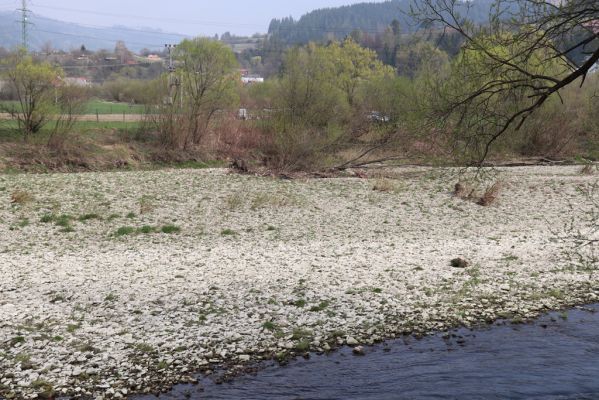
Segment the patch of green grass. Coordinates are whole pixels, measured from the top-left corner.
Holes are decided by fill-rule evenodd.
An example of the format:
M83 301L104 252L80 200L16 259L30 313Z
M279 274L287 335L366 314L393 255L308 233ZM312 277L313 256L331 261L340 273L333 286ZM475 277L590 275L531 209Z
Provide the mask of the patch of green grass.
M11 347L13 347L18 344L20 344L25 342L25 337L21 336L17 336L10 339L9 343Z
M320 302L319 304L312 307L311 307L309 311L314 312L319 312L324 310L330 305L329 301L325 301L327 300Z
M300 328L298 327L299 328L294 328L292 334L292 340L299 340L308 338L312 337L313 332L309 330Z
M294 302L293 301L293 305L299 308L303 308L307 304L306 300L302 299L299 299Z
M118 296L112 293L110 293L105 297L104 301L107 302L113 302L117 300L118 298Z
M121 227L116 231L115 236L120 237L130 235L134 233L135 233L136 229L132 227L128 226L124 226L126 227Z
M140 198L139 203L139 211L140 215L142 215L147 214L151 212L155 209L154 200L151 196L145 195L144 195Z
M171 225L166 225L161 228L161 232L166 234L170 234L179 233L181 230L181 228L177 226Z
M128 212L130 213L126 214L126 218L130 219L134 219L136 218L136 214L133 212Z
M85 214L80 216L78 219L81 222L83 222L91 220L100 220L101 218L98 214L94 213L88 213L90 214Z
M234 210L239 208L244 204L245 196L238 192L228 196L226 199L226 204L228 209L230 210Z
M32 356L26 353L19 353L14 357L14 361L23 363L30 362Z
M81 327L81 325L79 324L68 324L66 330L69 333L73 333Z
M309 351L310 347L310 341L307 339L302 339L295 344L295 349L302 352L306 352Z
M56 218L55 223L58 226L65 228L69 227L70 225L71 220L73 219L72 216L65 214L62 215Z
M38 398L54 398L55 392L53 385L50 382L40 379L34 381L30 384L30 388L42 393L38 394Z
M77 351L78 351L82 353L95 353L99 352L99 350L88 343L86 343L76 347Z
M559 314L559 318L560 318L565 321L568 319L568 313L565 311L564 311Z
M84 114L97 114L101 115L110 114L143 114L146 108L144 105L124 103L120 103L110 102L99 100L92 100L85 105L85 109L83 111Z
M270 331L274 331L278 329L278 325L271 321L268 321L262 324L262 328L263 328Z
M40 218L40 222L45 223L49 223L55 221L56 217L54 214L45 214Z
M148 234L155 233L157 229L156 227L150 226L144 226L142 227L137 229L137 232L143 234Z
M237 235L237 232L231 229L227 229L229 228L222 230L221 233L222 236L232 236Z
M558 289L553 289L548 292L549 296L553 297L558 300L566 298L565 297L565 293L562 291Z
M154 352L154 347L147 343L139 343L135 345L135 349L140 352L148 354Z

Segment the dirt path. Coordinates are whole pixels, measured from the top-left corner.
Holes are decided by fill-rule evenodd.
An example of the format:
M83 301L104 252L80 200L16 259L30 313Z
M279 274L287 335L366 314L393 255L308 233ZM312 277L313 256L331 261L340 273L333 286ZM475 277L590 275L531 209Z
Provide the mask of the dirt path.
M87 114L77 116L77 120L83 122L138 122L143 120L144 116L145 115L139 114ZM11 115L7 113L0 113L0 120L11 120L13 119Z

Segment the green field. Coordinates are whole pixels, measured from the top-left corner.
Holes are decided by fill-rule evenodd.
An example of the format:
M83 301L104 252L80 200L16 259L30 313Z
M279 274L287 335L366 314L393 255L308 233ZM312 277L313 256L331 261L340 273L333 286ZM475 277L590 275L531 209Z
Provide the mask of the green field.
M140 126L141 122L106 122L84 121L75 122L74 133L93 135L94 132L111 130L134 133ZM0 121L0 142L10 142L19 141L24 138L18 129L17 121ZM45 142L48 138L53 128L53 124L49 123L38 133L33 135L31 139L33 143L40 142Z
M86 105L82 113L83 114L97 114L101 115L114 114L143 114L147 108L143 105L133 105L126 103L109 102L101 100L91 100ZM0 112L3 112L2 109L15 109L19 107L19 103L14 101L0 101Z
M123 103L109 102L98 100L93 100L88 102L85 109L84 114L102 114L100 115L109 114L143 114L147 108L143 105L132 105L128 103Z

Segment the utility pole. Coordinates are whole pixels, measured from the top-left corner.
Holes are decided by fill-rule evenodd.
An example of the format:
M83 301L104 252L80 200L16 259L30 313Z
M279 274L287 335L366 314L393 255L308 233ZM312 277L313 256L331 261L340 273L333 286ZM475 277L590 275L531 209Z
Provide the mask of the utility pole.
M178 46L175 44L165 44L165 48L167 49L169 56L169 61L168 68L169 78L168 82L169 86L169 103L173 104L179 88L180 84L179 80L174 73L176 69L173 63L173 59L172 54L173 50Z
M20 9L17 10L21 12L21 20L20 20L22 31L22 47L27 53L28 49L28 26L32 24L29 21L29 17L30 11L27 6L27 0L22 0L22 5Z

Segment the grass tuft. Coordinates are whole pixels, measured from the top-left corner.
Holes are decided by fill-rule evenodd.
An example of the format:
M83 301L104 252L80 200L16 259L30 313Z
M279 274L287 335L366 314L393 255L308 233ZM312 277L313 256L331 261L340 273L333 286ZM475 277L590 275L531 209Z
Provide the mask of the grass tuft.
M121 227L116 231L115 236L119 237L133 234L136 230L135 228L127 226L123 227Z
M377 179L374 183L373 187L373 191L375 191L387 193L395 191L396 188L394 182L388 179Z
M81 222L83 222L91 220L100 220L101 218L98 214L92 213L88 213L90 214L85 214L80 216L78 219Z
M179 233L181 230L181 228L177 226L173 225L166 225L161 228L161 232L166 234L170 234Z
M158 228L156 228L152 226L144 226L142 227L137 229L137 232L143 234L148 234L155 233L157 229Z

